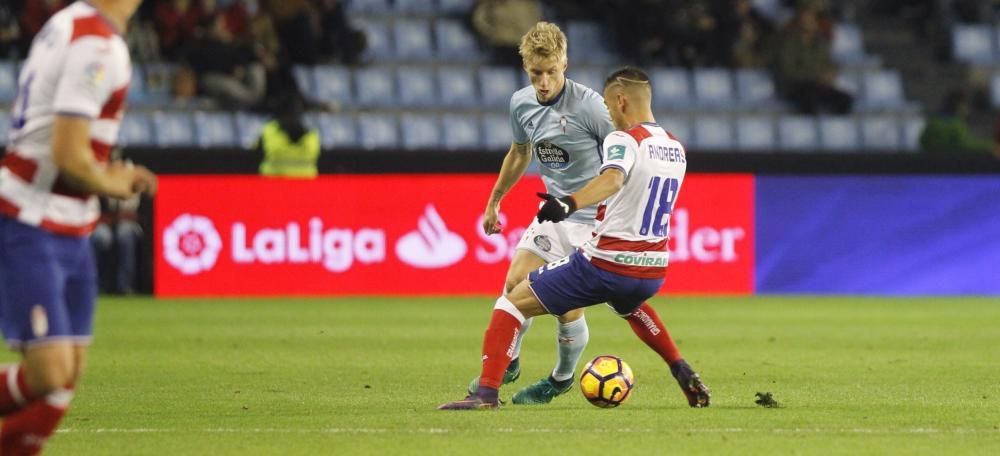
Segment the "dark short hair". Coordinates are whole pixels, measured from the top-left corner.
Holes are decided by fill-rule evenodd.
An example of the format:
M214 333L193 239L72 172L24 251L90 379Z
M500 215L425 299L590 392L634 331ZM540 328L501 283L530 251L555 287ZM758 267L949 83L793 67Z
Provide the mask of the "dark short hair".
M649 76L643 71L637 68L629 66L627 66L616 70L609 75L605 81L604 86L605 89L611 85L616 84L620 84L624 85L629 84L649 84Z

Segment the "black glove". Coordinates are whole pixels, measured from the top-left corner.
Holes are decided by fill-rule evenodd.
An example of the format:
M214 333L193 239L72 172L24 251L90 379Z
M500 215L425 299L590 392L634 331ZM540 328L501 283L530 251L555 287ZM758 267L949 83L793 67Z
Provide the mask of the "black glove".
M563 221L571 214L577 210L576 203L572 196L568 196L560 198L554 196L547 193L537 193L538 196L546 201L539 210L537 214L537 218L539 222L549 221L556 223Z

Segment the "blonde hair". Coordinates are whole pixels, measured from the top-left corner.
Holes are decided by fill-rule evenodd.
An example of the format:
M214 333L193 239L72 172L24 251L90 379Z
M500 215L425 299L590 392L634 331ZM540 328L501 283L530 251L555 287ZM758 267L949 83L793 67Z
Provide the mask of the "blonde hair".
M519 53L524 61L530 58L556 59L565 60L567 53L567 40L566 36L560 28L555 24L548 22L540 21L533 26L529 31L522 36L519 47Z

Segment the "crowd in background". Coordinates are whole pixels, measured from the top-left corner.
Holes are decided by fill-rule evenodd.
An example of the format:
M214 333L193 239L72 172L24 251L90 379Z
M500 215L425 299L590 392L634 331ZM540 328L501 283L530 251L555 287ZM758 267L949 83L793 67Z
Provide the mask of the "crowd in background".
M756 10L749 0L479 0L468 14L469 24L493 57L493 64L520 65L515 46L524 30L543 17L542 2L561 19L590 19L605 24L623 61L644 65L751 67L769 68L781 95L799 112L812 114L822 112L843 114L852 111L852 96L834 85L837 69L830 56L835 21L853 17L855 1L809 0L781 0L784 7L794 12L789 19L778 21ZM336 63L358 65L366 46L366 35L349 20L343 0L148 0L143 3L126 36L136 62L166 61L180 64L171 84L174 98L181 102L205 95L223 108L274 111L288 98L306 99L297 87L291 69L294 64ZM883 13L911 15L917 28L929 29L942 22L987 21L1000 17L1000 0L888 0L873 7ZM0 7L0 57L23 58L32 39L50 16L72 0L6 0ZM333 107L311 104L308 109L325 109Z

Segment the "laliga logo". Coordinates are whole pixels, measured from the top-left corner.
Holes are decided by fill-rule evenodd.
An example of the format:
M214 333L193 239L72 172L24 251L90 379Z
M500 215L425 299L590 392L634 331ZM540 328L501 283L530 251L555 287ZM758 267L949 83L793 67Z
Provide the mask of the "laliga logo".
M211 221L204 216L187 214L182 214L165 229L163 237L164 252L165 260L184 275L192 275L209 270L215 265L222 243L218 232Z
M467 248L466 244L462 237L450 231L433 205L429 204L425 209L423 216L418 220L418 229L403 236L396 244L396 253L402 261L412 266L426 269L441 268L451 266L464 258Z

